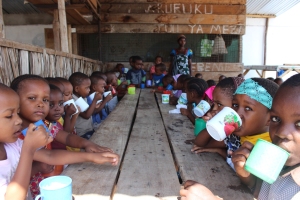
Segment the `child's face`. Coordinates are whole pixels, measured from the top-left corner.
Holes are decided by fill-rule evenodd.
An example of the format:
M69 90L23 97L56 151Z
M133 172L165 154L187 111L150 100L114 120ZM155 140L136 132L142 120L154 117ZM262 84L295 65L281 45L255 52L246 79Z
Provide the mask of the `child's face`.
M213 92L213 107L212 111L216 112L220 112L224 107L232 107L232 96L230 96L227 94L220 88L216 87Z
M122 73L122 68L124 68L124 65L118 65L117 70L118 72Z
M290 155L286 163L287 166L292 166L296 164L300 163L300 111L299 106L300 98L299 91L300 93L299 87L293 88L283 87L285 88L279 89L273 101L272 108L270 112L270 136L273 143L279 146L284 149L290 153Z
M136 60L134 64L134 68L137 70L141 69L143 65L143 64L142 60Z
M23 121L22 127L28 127L29 123L33 123L39 120L44 120L47 115L48 115L49 111L49 110L50 88L48 84L43 81L39 80L25 80L22 84L24 85L23 86L18 92L20 99L20 115Z
M113 86L117 86L118 84L118 79L116 75L114 74L113 73L113 78L111 84Z
M164 72L157 67L155 67L155 74L158 76L162 75L163 73Z
M59 91L55 90L50 92L50 98L49 105L50 109L48 115L46 117L47 120L51 121L55 121L59 120L64 112L63 102L63 94Z
M155 64L159 64L162 63L162 59L159 57L158 56L155 60Z
M267 108L260 103L255 100L251 99L248 95L242 94L236 94L238 95L234 95L232 102L232 106L234 110L238 113L241 118L242 122L242 126L237 130L234 133L235 135L240 136L248 136L258 134L260 134L268 131L269 120L270 118L270 114Z
M186 39L184 38L182 38L178 40L179 47L180 46L185 46L186 42Z
M81 84L82 85L76 86L75 85L75 90L76 94L80 95L79 96L84 98L88 96L89 95L91 82L89 78L85 79L84 79Z
M93 85L93 90L100 93L101 94L103 94L105 91L106 82L104 80L100 79L99 79L97 83L98 84Z
M64 102L68 101L68 100L72 99L73 89L73 87L71 83L63 83L64 87L65 91L64 89L63 98Z
M18 96L15 92L11 91L7 91L3 90L4 91L0 91L0 125L1 129L0 138L0 143L12 143L16 141L21 133L21 129L22 121L18 114L19 112L19 105L20 101Z

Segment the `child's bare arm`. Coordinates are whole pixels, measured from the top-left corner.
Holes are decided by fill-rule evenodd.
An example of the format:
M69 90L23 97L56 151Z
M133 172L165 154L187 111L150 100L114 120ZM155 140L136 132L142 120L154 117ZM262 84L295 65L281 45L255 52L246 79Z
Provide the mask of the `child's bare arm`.
M181 200L220 200L220 198L216 197L209 189L202 185L194 181L189 180L187 181L186 181L184 185L184 189L181 189L180 192Z
M100 105L99 107L94 110L94 113L98 113L105 107L106 103L110 101L113 97L112 95L107 95L107 96L103 98L103 100Z
M80 116L85 119L89 119L92 115L93 114L96 107L96 104L98 100L102 99L102 95L101 94L96 92L96 93L92 102L88 109L84 112L80 113Z
M174 96L171 96L170 94L169 104L172 105L177 105L178 98Z
M117 154L109 152L96 153L80 152L76 152L61 150L52 150L42 149L40 150L35 152L33 159L50 165L61 165L78 163L85 162L91 162L99 164L109 163L114 166L118 165L119 160L119 156Z
M71 105L66 105L64 108L65 113L64 122L63 126L65 131L67 132L71 132L71 118L72 118L75 116L73 115L76 111L76 109L73 104L69 104ZM78 114L76 114L78 117L79 111ZM74 123L73 127L75 125Z
M210 152L217 153L223 157L224 159L225 160L226 160L227 154L226 149L222 148L208 148L204 147L206 148L199 148L197 149L195 148L191 149L195 151L192 152L197 153Z
M187 116L192 123L195 124L195 118L191 112L187 109L183 108L180 108L180 111L182 115Z
M90 141L73 134L70 134L64 131L59 131L57 134L55 139L59 142L68 146L75 148L79 148L84 149L88 152L114 152L110 149L105 147L102 147Z
M207 131L207 129L203 129L196 137L194 141L194 144L200 147L205 147L212 139L211 137Z
M28 188L31 173L33 159L36 149L49 143L53 140L52 137L49 137L48 134L43 127L39 127L34 131L36 125L30 124L25 138L23 144L19 163L15 173L12 179L7 188L5 196L5 200L25 199L27 194Z

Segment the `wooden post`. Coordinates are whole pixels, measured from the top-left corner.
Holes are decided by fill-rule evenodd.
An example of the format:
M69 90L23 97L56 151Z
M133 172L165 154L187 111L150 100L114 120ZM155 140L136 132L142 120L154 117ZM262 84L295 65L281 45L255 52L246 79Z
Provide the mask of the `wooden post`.
M266 18L265 32L264 39L264 64L262 65L266 65L267 53L267 39L269 22L269 18ZM261 78L265 78L264 75L265 77L264 69L263 71L263 75L262 73L263 77Z
M65 4L65 0L58 0L58 6L59 16L60 34L61 47L61 51L69 53L68 43L68 39L67 26L66 19Z
M58 11L56 8L53 13L53 27L54 43L54 49L58 51L61 51L60 37L60 33L58 32L60 32L59 17Z
M72 53L78 55L78 44L77 33L72 33Z
M4 25L3 15L2 8L2 0L0 0L0 38L5 38Z
M67 25L68 37L68 45L69 53L72 53L72 32L71 25L69 24Z

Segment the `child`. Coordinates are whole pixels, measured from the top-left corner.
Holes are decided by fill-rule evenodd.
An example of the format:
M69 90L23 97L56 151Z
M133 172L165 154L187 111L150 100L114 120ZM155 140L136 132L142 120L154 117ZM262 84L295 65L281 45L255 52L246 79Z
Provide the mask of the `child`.
M92 124L92 115L95 111L96 107L96 102L101 99L102 99L102 95L98 93L96 93L91 105L89 107L85 112L81 112L78 117L76 121L75 127L78 135L84 138L88 139L93 135L94 131ZM80 72L75 72L69 77L69 81L70 81L73 87L73 97L75 101L79 98L82 97L87 103L87 99L86 99L89 95L91 82L88 76Z
M280 78L277 78L273 81L280 86L283 82L284 81Z
M189 104L194 104L198 105L203 98L206 90L207 90L208 87L206 81L202 80L204 79L193 78L195 79L191 79L187 84L186 90L187 98ZM195 123L195 117L191 111L187 109L183 108L180 109L181 114L187 116L194 125Z
M162 57L160 56L156 56L154 64L150 69L150 79L152 79L154 74L156 73L155 66L161 63L162 63ZM165 72L164 74L166 74Z
M207 80L207 83L209 87L214 86L216 86L216 82L214 80L210 79L211 80Z
M200 73L196 73L195 76L195 78L203 79L203 75Z
M99 126L102 120L104 120L107 116L108 115L104 108L107 102L108 102L112 99L112 95L108 95L101 100L103 100L100 105L98 109L96 109L100 111L97 114L97 112L92 115L93 125L94 129L97 129ZM96 92L97 92L102 95L104 94L106 84L105 80L102 77L98 76L92 76L90 77L91 83L91 93ZM90 105L92 104L92 100L89 98L87 98L88 104Z
M278 85L271 81L265 79L259 78L252 78L244 81L237 89L234 94L232 102L232 108L240 115L242 122L242 126L233 132L236 136L240 137L240 144L243 144L246 140L254 144L259 138L265 140L270 141L269 132L268 134L270 110L272 103L273 98L278 88ZM224 141L223 146L227 148L227 154L224 148L223 153L219 151L222 156L227 157L227 161L230 166L233 167L231 160L231 155L237 148L232 145L239 145L237 141L230 138ZM222 142L215 142L215 147L214 145L210 145L211 148L220 147ZM205 149L201 152L210 151L212 149Z
M274 98L270 114L270 134L273 144L277 145L290 153L290 155L280 175L272 185L265 182L261 183L262 181L248 172L244 170L245 163L254 145L246 141L237 151L233 153L232 160L234 164L237 174L248 187L251 188L258 200L271 199L281 200L292 199L299 199L300 191L299 181L300 173L300 169L299 165L300 161L300 143L299 137L300 133L298 124L300 115L298 107L298 103L300 100L299 91L300 93L300 75L298 74L288 79L281 85ZM198 197L209 199L216 199L211 191L198 183L188 181L187 186L190 186L180 192L182 197L187 197L191 195ZM185 198L188 200L191 198Z
M121 75L125 75L123 71L124 69L124 65L120 63L118 63L115 67L115 69L113 70L118 79L119 79L123 76Z
M145 83L146 79L146 74L144 70L142 70L143 63L142 58L138 56L134 56L132 59L133 66L132 66L133 68L128 71L126 75L126 78L128 82L128 84L132 84L136 86L136 87L140 87L141 82L142 83Z
M113 73L106 73L107 79L107 83L106 81L107 86L106 87L106 91L111 91L113 98L107 103L108 113L112 112L116 106L118 102L118 97L122 98L126 93L127 92L123 92L123 93L119 95L116 91L122 89L123 84L125 86L127 85L127 81L122 82L119 86L117 82L118 80L115 74Z
M158 63L160 64L156 64L155 67L155 73L152 74L153 81L155 86L161 86L162 84L162 79L165 75L166 71L166 67L164 63Z
M30 174L33 159L39 161L52 165L62 165L88 161L101 164L102 163L109 162L113 165L117 165L119 159L118 155L109 152L99 153L89 153L81 152L77 153L59 150L51 151L44 149L36 150L40 147L45 145L52 141L52 139L41 126L36 128L33 124L29 124L27 133L24 142L17 138L21 135L22 125L22 120L18 117L20 98L13 90L2 84L0 84L0 109L2 114L0 116L0 124L2 128L0 132L0 163L1 167L0 176L0 199L13 199L25 199L27 193ZM35 95L35 90L33 90L33 93L29 92L27 96L22 98L27 101L38 101L38 104L36 108L40 108L46 100ZM24 82L17 86L18 91L27 90L26 86L26 81L21 81ZM40 115L42 111L30 113L33 115ZM31 89L37 89L38 89L38 85L32 85ZM20 111L20 116L22 115Z

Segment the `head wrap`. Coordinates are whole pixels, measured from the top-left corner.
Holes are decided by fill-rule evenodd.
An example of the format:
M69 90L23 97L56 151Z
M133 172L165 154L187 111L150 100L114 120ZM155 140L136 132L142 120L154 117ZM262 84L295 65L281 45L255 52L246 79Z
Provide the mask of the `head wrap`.
M250 98L255 100L262 104L269 109L271 109L273 99L266 89L253 80L251 79L247 79L239 86L234 94L245 94L250 97Z

